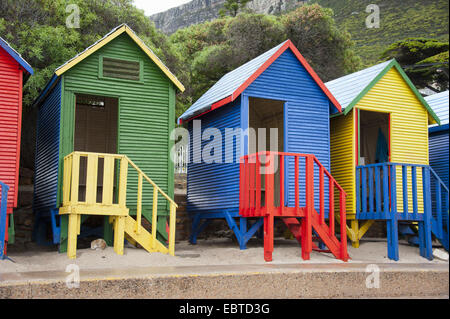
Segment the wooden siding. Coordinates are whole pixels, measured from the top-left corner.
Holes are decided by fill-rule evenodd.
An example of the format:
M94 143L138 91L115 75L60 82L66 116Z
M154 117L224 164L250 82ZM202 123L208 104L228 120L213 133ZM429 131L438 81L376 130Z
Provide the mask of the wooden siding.
M286 101L284 137L285 151L295 153L314 154L326 169L330 171L330 145L329 126L330 104L329 100L323 91L290 49L288 49L244 91L244 95L255 97ZM290 157L287 164L287 183L288 205L293 207L295 200L294 160ZM300 162L300 169L300 203L304 206L304 182L305 178L304 163ZM319 209L319 183L315 183L315 198L316 208ZM315 180L319 181L319 171L316 165ZM328 180L325 178L325 188L328 189ZM327 201L329 193L325 192L325 201Z
M47 97L39 108L38 113L36 143L35 170L34 199L33 202L33 208L35 212L48 212L53 209L57 209L57 195L59 162L60 136L61 93L62 87L62 83L60 80Z
M193 134L193 121L189 122L189 131L191 140L190 145L190 162L188 166L187 193L187 207L189 211L198 212L203 211L210 212L228 210L226 211L238 213L239 207L239 165L236 159L240 157L240 144L241 139L238 135L234 140L236 153L233 154L234 158L233 163L225 163L225 145L226 139L225 128L241 128L241 115L240 98L238 100L213 112L207 114L200 118L202 127L202 132L209 128L218 128L222 134L222 142L223 150L222 155L223 163L214 163L208 164L203 162L199 163L193 163L194 159ZM211 141L202 141L202 149ZM195 156L199 156L196 152Z
M64 157L73 151L74 109L76 93L80 93L119 98L118 147L117 153L126 155L163 189L169 196L173 197L173 171L169 156L169 134L174 125L174 111L175 105L174 88L170 81L157 65L144 53L128 35L124 33L63 74L65 87L64 97L65 101L62 114L63 128L62 136L63 141L60 154L60 164ZM139 60L143 62L143 82L104 78L99 77L99 62L101 56L127 60ZM137 175L130 171L128 183L128 204L131 209L137 203ZM152 197L151 188L144 189L143 209L145 214L152 208ZM160 201L160 210L168 213L168 208L165 202ZM59 196L62 184L60 180Z
M341 115L331 119L331 172L333 176L342 187L343 187L347 194L346 209L347 207L347 214L355 214L355 132L354 110L347 115L348 116ZM338 198L336 198L336 203L337 205Z
M449 186L449 129L442 131L430 134L429 141L429 148L430 164L433 169L442 180L448 188Z
M22 81L23 71L19 68L19 64L0 46L0 180L9 186L8 201L7 205L8 213L12 213L12 208L17 206L18 182L18 176L20 160L20 146L22 110Z
M391 162L429 165L428 144L428 113L426 109L396 69L392 68L380 79L356 105L356 109L378 112L387 112L391 114L390 132L391 136L390 142L391 146ZM397 172L398 205L399 209L403 206L402 184L401 172ZM421 172L418 172L418 190L419 212L423 212L422 185ZM412 194L410 172L409 175L409 209L412 210Z

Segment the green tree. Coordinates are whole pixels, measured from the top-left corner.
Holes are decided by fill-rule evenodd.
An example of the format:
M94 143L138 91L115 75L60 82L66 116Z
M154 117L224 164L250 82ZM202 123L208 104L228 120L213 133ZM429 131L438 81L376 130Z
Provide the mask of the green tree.
M233 17L236 17L239 11L245 8L247 4L250 0L226 0L223 7L219 12L219 15L222 17L226 15L227 13Z
M333 10L324 8L317 4L305 5L281 17L281 21L284 27L286 37L290 39L312 66L324 82L358 70L361 65L361 60L356 53L355 45L351 38L350 34L344 29L338 27L333 18Z
M449 89L449 42L445 42L433 39L419 38L407 38L407 39L395 42L388 47L382 54L381 59L390 59L395 58L403 67L405 71L415 85L420 88L428 88L434 91L443 91Z

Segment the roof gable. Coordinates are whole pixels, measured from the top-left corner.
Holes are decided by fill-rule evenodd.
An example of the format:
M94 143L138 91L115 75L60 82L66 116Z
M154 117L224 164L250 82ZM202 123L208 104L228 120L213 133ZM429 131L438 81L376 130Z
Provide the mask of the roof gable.
M0 37L0 46L25 70L28 74L33 75L33 70L31 66L23 59L21 55L8 44L4 39Z
M125 33L132 39L161 70L173 83L182 93L185 89L181 82L179 81L153 52L150 48L148 48L145 44L134 32L128 25L124 24L117 27L98 41L59 67L55 71L55 75L59 77L67 71L103 47L122 34Z
M440 123L439 119L403 70L399 63L394 59L390 60L368 68L342 77L325 83L327 87L341 104L344 108L343 112L345 115L349 113L354 106L366 95L387 72L393 68L397 70L404 81L418 99L427 110L430 116L438 123Z
M186 121L222 106L236 100L245 89L254 81L275 61L287 50L290 49L330 100L339 112L342 110L340 105L297 49L289 39L279 45L257 57L225 75L215 84L186 111L179 119L179 123Z

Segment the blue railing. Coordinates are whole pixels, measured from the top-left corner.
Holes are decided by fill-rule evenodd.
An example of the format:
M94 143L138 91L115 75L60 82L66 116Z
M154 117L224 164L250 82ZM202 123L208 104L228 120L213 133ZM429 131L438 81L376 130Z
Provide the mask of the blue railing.
M383 163L360 166L356 167L356 219L369 220L383 220L408 221L414 221L423 222L425 229L429 228L448 251L449 209L449 190L439 177L430 166L425 165L398 163ZM401 183L396 182L401 177Z
M9 186L1 182L0 183L0 260L5 258L5 253L4 255L5 247L5 240L7 228L7 197L9 189Z

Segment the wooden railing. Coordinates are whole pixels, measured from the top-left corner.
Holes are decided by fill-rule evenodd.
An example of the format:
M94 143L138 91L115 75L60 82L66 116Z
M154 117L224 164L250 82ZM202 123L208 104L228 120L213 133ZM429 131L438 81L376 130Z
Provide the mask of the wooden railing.
M6 255L5 252L5 242L7 230L7 205L9 186L0 181L0 260L4 259Z
M312 250L312 226L317 220L316 226L325 229L329 238L323 240L333 241L333 245L338 242L335 236L335 217L340 220L340 234L346 234L346 193L328 171L314 155L276 152L260 152L255 154L248 155L241 157L240 176L240 215L244 217L301 217L306 226L303 228L307 231L303 236L307 251ZM347 239L345 235L340 239L340 247L334 252L338 258L347 259ZM335 213L335 189L339 192L339 217ZM316 187L315 176L315 168L318 168L318 192ZM325 193L328 193L328 207L326 207ZM300 176L304 176L304 181L300 181ZM272 232L271 225L266 230ZM328 217L328 226L324 221ZM277 175L278 182L274 182ZM325 186L327 180L328 190ZM273 247L268 247L269 252ZM318 220L314 217L318 215Z
M169 243L168 252L174 256L176 213L177 204L151 179L135 164L125 155L93 153L85 152L74 152L64 158L63 201L63 206L60 210L60 214L72 214L75 210L78 214L103 215L115 217L130 216L127 207L127 192L128 172L129 166L137 172L138 178L136 221L134 231L139 235L142 231L142 222L143 184L146 180L153 188L153 202L151 224L152 245L155 247L157 243L158 195L162 196L169 204ZM99 187L99 172L103 173L103 178ZM80 183L80 179L85 179L85 183ZM80 194L80 190L84 191L85 196ZM103 170L98 169L103 164ZM101 188L101 199L100 197L99 188ZM87 161L82 164L83 159Z

